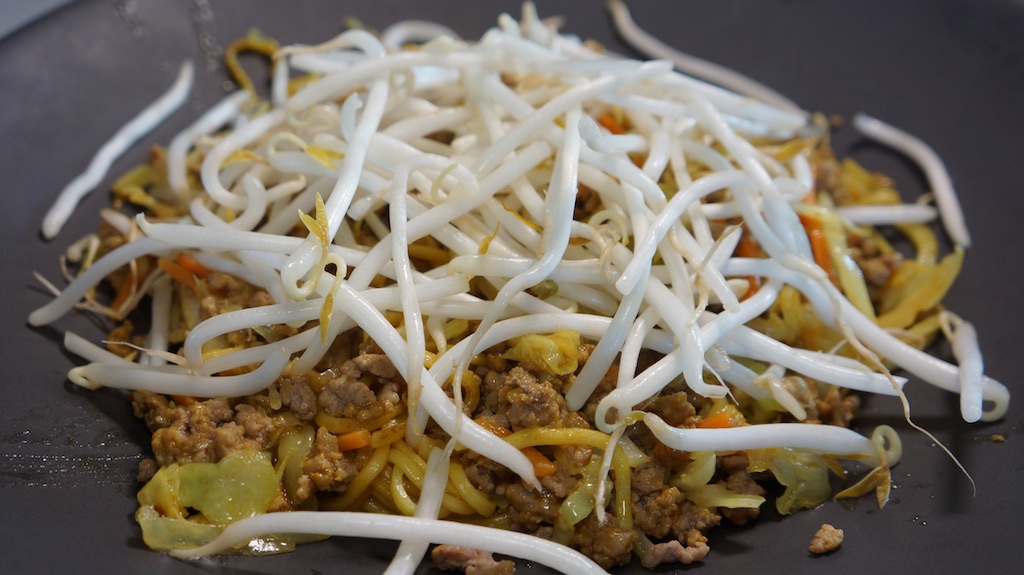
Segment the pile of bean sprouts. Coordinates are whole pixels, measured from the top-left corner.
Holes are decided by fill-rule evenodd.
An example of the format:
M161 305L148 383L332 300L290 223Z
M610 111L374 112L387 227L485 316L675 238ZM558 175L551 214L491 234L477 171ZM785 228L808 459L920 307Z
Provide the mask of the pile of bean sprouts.
M111 387L199 397L242 396L264 390L282 375L312 370L339 334L357 326L379 345L409 386L408 437L416 438L431 419L458 443L505 466L536 487L533 467L521 451L462 414L460 393L450 397L440 387L453 376L456 384L473 356L516 337L570 328L597 345L565 396L568 410L580 410L614 362L619 364L617 387L599 402L595 426L615 438L639 417L632 409L680 378L694 395L723 399L736 391L793 405L792 397L736 359L750 359L824 383L868 393L902 397L903 378L889 375L876 353L918 378L961 396L964 420L998 420L1009 403L1007 388L984 375L977 339L970 324L956 317L946 322L959 367L922 352L874 323L815 263L795 206L815 188L806 154L779 162L760 146L820 134L810 115L781 97L674 52L636 29L622 3L612 2L612 11L627 40L663 59L640 61L617 57L558 30L527 4L519 21L502 14L496 26L473 43L436 24L403 21L377 35L352 29L321 45L284 47L275 54L270 102L258 103L244 90L224 98L171 141L166 157L170 198L187 216L167 219L104 212L105 221L133 240L90 263L53 300L30 314L31 325L49 324L76 307L104 277L140 258L185 252L209 269L227 273L269 292L275 304L224 313L198 324L178 352L168 348L171 279L158 270L145 280L128 306L150 297L152 324L138 362L129 362L69 332L65 346L90 362L70 370L70 381L87 388ZM183 557L215 553L268 532L303 532L405 539L397 564L415 567L428 542L460 543L528 558L567 572L601 572L594 563L568 548L548 541L435 519L449 465L432 461L415 519L351 513L275 513L239 521L207 547L174 553ZM873 439L842 427L786 423L715 429L676 429L649 412L641 418L662 443L685 452L791 447L879 462L899 439L889 432ZM925 144L874 118L857 117L856 128L922 163L939 208L921 205L836 209L850 223L876 226L941 219L955 243L967 248L969 238L943 166ZM85 174L67 186L42 224L46 237L56 236L78 201L101 181L113 160L180 106L189 92L193 69L186 63L173 87L104 145ZM798 290L822 320L861 352L859 359L787 346L745 325L767 311L785 285ZM285 339L207 356L203 344L234 330L274 325L313 326ZM419 270L410 263L409 244L429 235L453 254L450 263ZM575 202L581 185L599 194L602 208L586 221L573 220ZM724 219L741 224L769 257L739 257L740 224L713 235ZM447 341L444 325L455 318L476 323L476 332L456 343ZM620 114L632 129L615 134L594 120L604 113ZM470 279L481 278L494 289L491 299L470 295ZM384 239L368 249L354 241L360 225ZM638 359L645 348L662 358L638 374ZM189 174L186 159L192 149L202 152L198 177ZM400 311L405 327L399 331L384 315ZM427 337L439 353L425 368ZM558 288L552 295L529 289L545 282ZM678 187L668 192L659 184L668 174ZM387 287L370 287L377 275L393 281ZM761 288L744 299L753 277ZM689 70L735 92L685 74ZM80 256L88 241L68 253ZM450 141L429 137L449 132Z

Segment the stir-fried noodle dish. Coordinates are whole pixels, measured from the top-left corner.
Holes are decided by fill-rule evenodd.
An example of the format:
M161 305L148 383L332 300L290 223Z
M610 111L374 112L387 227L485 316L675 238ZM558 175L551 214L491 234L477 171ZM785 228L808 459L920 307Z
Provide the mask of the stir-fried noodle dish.
M435 23L402 21L378 33L355 27L322 44L282 46L255 31L227 48L228 66L242 85L113 184L114 203L98 231L72 243L62 264L69 283L52 300L30 314L31 325L47 325L76 307L110 317L112 330L100 343L68 332L64 345L86 361L68 374L77 386L127 389L133 410L152 431L152 456L140 464L137 520L147 546L182 558L221 553L272 554L334 534L402 540L390 572L412 572L428 552L441 568L508 574L514 564L492 559L492 551L541 563L567 573L601 572L636 560L645 566L710 560L707 532L722 523L747 524L767 503L786 515L836 497L870 496L885 505L900 437L887 425L861 433L849 428L864 394L892 395L911 420L899 372L958 394L965 421L1000 419L1010 399L1005 386L985 376L972 324L941 306L970 242L948 175L927 144L866 115L851 120L863 134L920 163L933 192L923 202L906 203L887 178L831 153L828 120L729 70L675 52L635 27L621 2L610 8L623 37L655 60L629 60L560 30L527 3L519 20L505 14L476 42ZM42 225L52 238L117 157L187 100L193 71L186 62L173 86L104 145L86 172L66 187ZM244 51L263 53L271 64L269 98L260 98L236 62ZM950 340L951 363L921 351L941 336Z

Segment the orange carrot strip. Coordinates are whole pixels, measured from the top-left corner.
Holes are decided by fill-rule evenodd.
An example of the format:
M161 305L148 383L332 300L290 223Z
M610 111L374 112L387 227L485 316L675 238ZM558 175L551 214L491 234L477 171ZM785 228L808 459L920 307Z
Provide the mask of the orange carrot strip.
M828 245L824 230L824 226L816 219L802 215L799 218L806 232L810 242L813 256L815 261L821 268L827 272L829 279L833 285L838 285L838 281L831 264Z
M557 465L551 461L538 450L530 445L519 450L533 463L535 475L540 478L551 475L557 471ZM474 421L498 437L504 437L511 435L511 431L501 426L486 418L479 418Z
M511 431L501 426L486 418L479 418L474 421L486 429L497 437L504 437L511 435Z
M196 288L196 280L193 274L177 263L171 260L164 258L158 258L157 264L159 268L170 276L175 280L194 291Z
M179 395L173 394L169 396L179 405L184 406L188 406L196 403L196 399L194 397L186 395Z
M615 118L611 113L606 112L600 116L597 120L599 124L609 130L612 134L619 135L625 133L625 127L619 122Z
M358 449L370 445L371 441L371 432L366 429L360 429L337 436L338 447L339 451L349 451Z
M761 256L761 251L759 247L748 235L744 233L734 252L737 257L753 258ZM760 289L760 284L759 279L755 276L747 276L748 286L748 290L740 297L740 301L743 301L754 295Z
M557 465L551 461L538 450L534 447L525 447L520 450L530 461L533 465L535 474L538 478L542 478L551 475L557 471Z
M179 252L176 259L176 263L186 270L190 272L194 275L202 279L208 276L211 272L211 271L194 258L183 252Z
M718 429L736 427L737 423L728 411L721 411L701 419L697 424L697 428L712 429Z
M110 306L112 310L119 310L122 306L133 294L139 288L139 279L136 267L130 267L128 272L120 284L113 300Z

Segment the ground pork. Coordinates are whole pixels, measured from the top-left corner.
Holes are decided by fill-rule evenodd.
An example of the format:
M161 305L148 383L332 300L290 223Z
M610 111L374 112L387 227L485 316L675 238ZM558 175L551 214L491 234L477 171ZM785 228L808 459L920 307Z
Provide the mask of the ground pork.
M360 379L344 374L340 377L331 379L324 387L318 397L317 402L320 408L330 415L337 417L355 417L362 410L369 407L376 399L376 395L369 385Z
M593 453L593 448L586 445L566 445L561 447L564 451L569 464L577 469L583 468L590 463ZM562 427L567 428L571 428L590 429L590 425L584 417L577 412L564 411L561 420Z
M549 381L539 381L537 377L518 366L510 370L499 392L499 409L503 410L513 431L530 428L547 426L559 420L561 411L564 406L564 398L552 385Z
M383 380L395 380L400 378L399 373L389 358L384 353L370 353L362 352L351 360L355 367L363 373L369 373Z
M282 404L295 414L297 418L303 421L312 421L316 414L318 409L317 395L310 386L307 378L303 376L296 377L288 376L283 376L277 382Z
M257 290L252 293L252 295L247 299L245 307L250 308L271 305L275 303L271 295L266 290Z
M555 473L544 477L540 479L541 485L549 492L560 499L564 499L575 487L578 482L578 478L570 473L562 466L558 465Z
M824 554L838 549L841 545L844 539L844 533L842 529L838 529L829 524L823 524L815 534L809 546L809 552L816 554Z
M692 529L704 532L720 523L721 516L715 511L698 506L686 499L684 494L675 487L667 487L659 491L643 496L633 492L634 523L644 532L656 538L672 537L677 539L684 536Z
M233 276L221 272L213 271L204 280L209 294L200 299L200 317L204 320L226 312L244 308L247 304L255 289L249 284ZM226 339L231 346L245 345L256 340L256 334L251 330L246 329L225 334Z
M135 345L142 345L145 339L140 336L133 336L134 329L131 320L126 320L110 331L106 339L106 346L107 350L121 357L128 357L138 353L138 351L125 343L129 343Z
M507 484L503 492L509 502L508 510L514 530L534 534L542 524L552 524L558 520L560 503L553 495L547 492L539 492L521 482Z
M756 482L747 470L750 461L744 452L719 458L722 473L726 476L726 480L719 483L732 493L764 496L766 492L764 488ZM745 525L759 516L760 508L742 508L736 509L720 508L720 513L733 524L740 525Z
M664 489L668 474L668 470L656 459L653 459L640 465L634 471L631 480L631 484L632 492L639 497L643 497L656 492L660 493Z
M626 565L630 562L633 543L637 541L638 535L635 530L628 530L620 528L614 519L607 520L603 525L599 523L595 513L591 513L581 522L577 526L570 545L591 558L599 565L606 570L616 566Z
M213 441L212 445L215 455L215 460L220 460L228 454L236 451L248 449L251 450L258 450L262 449L262 444L255 439L246 437L245 431L244 427L234 422L229 422L215 428L212 433Z
M133 409L137 417L144 419L152 432L151 444L155 458L161 467L172 463L215 462L226 452L218 449L217 428L234 420L234 411L226 399L213 399L194 402L187 406L179 405L160 395L147 392L133 392L132 397ZM242 439L225 435L224 440L238 443Z
M136 479L141 484L145 484L156 474L159 469L159 465L154 458L145 458L140 461L138 468Z
M503 372L492 369L481 368L482 373L476 373L481 379L481 388L480 392L481 396L479 410L481 414L494 415L498 414L500 406L499 392L504 384L505 376Z
M368 353L364 352L340 365L336 370L337 375L327 383L317 397L317 403L320 409L333 416L358 419L364 421L378 417L392 411L401 400L401 393L404 389L404 384L390 360L384 354Z
M698 530L694 529L687 532L684 537L685 545L679 539L653 545L641 560L643 566L650 569L662 564L671 563L690 564L703 559L709 553L710 548L707 544L707 538Z
M503 483L509 475L507 468L487 458L472 452L467 451L463 458L463 467L470 482L479 490L488 495L494 495L499 485Z
M324 428L318 428L312 449L302 464L303 475L298 480L299 487L296 493L297 502L305 501L314 491L326 491L343 492L358 471L355 463L347 458L338 448L337 437L329 432Z
M217 462L229 453L244 449L265 450L274 442L283 422L278 418L270 417L262 409L243 402L232 407L227 399L192 400L186 405L180 404L161 395L143 391L131 393L133 409L136 416L142 418L152 432L151 443L155 459L161 467L172 463Z
M262 410L245 403L241 403L235 406L235 413L234 422L243 428L245 436L254 440L260 444L259 450L269 448L280 428L280 422L274 418L269 416Z
M509 560L496 561L491 553L468 547L444 544L434 547L431 553L431 557L435 565L440 569L446 571L462 571L467 575L512 575L515 571L515 565L513 561Z
M591 215L597 211L601 205L602 201L600 195L590 188L584 185L579 185L575 203L574 214L574 219L578 221L587 221Z
M845 393L837 389L831 389L824 397L816 402L818 417L821 422L844 427L848 427L858 411L861 404L861 398L858 394Z
M644 407L644 410L657 415L670 425L676 427L695 427L699 418L686 393L682 391L660 396L652 402Z

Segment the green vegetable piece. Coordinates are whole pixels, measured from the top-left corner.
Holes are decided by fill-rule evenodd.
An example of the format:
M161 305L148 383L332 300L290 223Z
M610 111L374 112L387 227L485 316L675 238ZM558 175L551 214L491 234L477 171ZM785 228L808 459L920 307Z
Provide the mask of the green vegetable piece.
M182 505L199 510L212 523L222 525L265 512L271 503L281 492L269 455L265 452L244 450L231 453L216 464L201 463L185 465L181 469L179 498Z
M277 476L268 453L254 450L243 450L229 454L216 464L208 463L173 464L161 469L138 494L140 508L135 517L142 528L144 541L153 549L163 550L191 547L204 544L215 537L229 523L266 512L271 503L281 494ZM199 512L190 515L189 509Z

